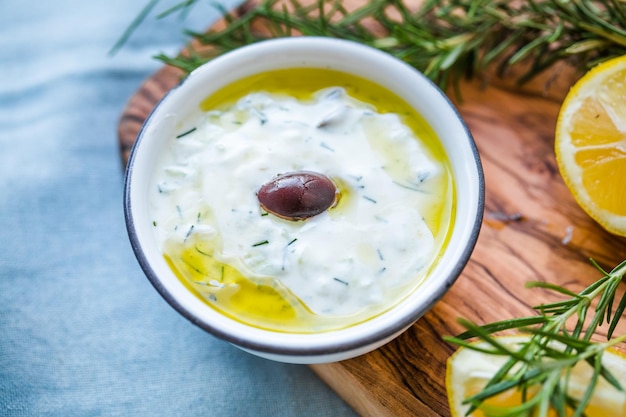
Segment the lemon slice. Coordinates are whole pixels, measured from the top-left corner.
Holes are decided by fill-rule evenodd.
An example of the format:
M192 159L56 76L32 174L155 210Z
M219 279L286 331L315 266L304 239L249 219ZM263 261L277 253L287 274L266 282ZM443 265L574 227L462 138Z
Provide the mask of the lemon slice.
M495 374L508 358L479 352L472 349L461 347L447 360L446 381L446 386L450 410L452 417L464 417L469 409L469 405L462 403L467 398L481 391L490 378ZM611 385L603 378L599 378L591 400L585 412L586 417L626 417L626 392L620 391ZM586 362L581 362L575 366L570 376L569 387L569 395L579 400L584 394L593 373L592 367ZM603 363L618 380L622 386L626 388L626 356L615 350L607 350L603 355ZM509 407L521 404L521 397L518 391L510 390L484 402L486 406L503 407ZM509 336L497 338L499 342L514 350L515 346L527 340L527 336ZM480 410L476 410L470 416L475 417L481 417L486 415ZM557 416L556 412L550 410L549 416ZM573 414L571 409L567 415Z
M607 61L593 68L574 84L561 106L556 128L555 148L558 165L565 182L578 204L594 219L609 232L626 237L626 55Z

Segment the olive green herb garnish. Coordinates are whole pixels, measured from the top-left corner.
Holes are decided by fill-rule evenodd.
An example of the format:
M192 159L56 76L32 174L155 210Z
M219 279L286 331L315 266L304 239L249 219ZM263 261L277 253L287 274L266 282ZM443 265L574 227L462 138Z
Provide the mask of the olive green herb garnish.
M216 5L225 18L226 26L204 33L186 31L188 35L200 44L209 47L176 56L158 55L157 59L188 72L217 56L245 45L271 38L287 37L297 34L342 38L368 45L386 52L406 62L422 72L444 89L457 84L462 78L477 76L493 66L501 76L510 67L525 63L518 82L523 83L560 61L565 61L586 69L601 61L626 54L626 6L620 0L537 0L513 2L509 0L426 0L416 11L402 0L381 0L363 1L363 6L349 11L340 0L319 0L310 5L305 5L296 0L287 1L290 7L283 7L278 0L262 0L259 4L231 13ZM120 49L140 23L155 11L159 0L150 0L112 48L112 53ZM177 13L189 13L199 0L185 0L155 15L158 19Z
M262 125L266 124L268 120L266 115L262 112L259 110L255 108L253 108L252 107L251 112L255 113L258 119L259 119L259 123Z
M184 259L182 259L182 261L185 265L199 274L204 275L206 275L206 273L200 269L190 262Z
M186 240L193 232L195 226L193 225L192 224L186 234L184 239Z
M321 141L320 146L323 148L331 152L335 152L335 150L327 144L323 142L322 143Z
M287 245L288 246L292 245L294 243L299 239L295 238L294 239L290 241Z
M213 257L213 255L202 250L197 246L195 246L195 250L202 255L209 257Z
M507 361L480 392L464 400L471 405L468 415L486 400L512 388L519 389L525 402L500 416L547 416L548 407L558 410L573 410L577 416L583 415L599 378L603 378L618 389L624 390L610 371L601 364L602 355L605 350L626 340L626 335L613 338L614 331L626 307L626 294L622 295L618 305L613 309L617 298L618 288L626 272L626 260L621 263L608 273L592 260L593 264L604 276L577 294L563 287L544 282L529 282L526 286L540 288L569 297L561 301L535 306L536 315L505 320L479 326L465 319L458 320L468 330L455 337L443 337L446 341L482 352L509 357ZM590 378L587 394L578 400L568 395L568 378L560 378L581 361L587 361L593 368L593 374ZM529 340L521 343L519 350L513 351L501 345L493 333L509 330L530 334ZM607 341L602 343L591 341L591 337L603 323L608 324ZM490 345L487 349L468 342L474 337Z
M405 184L395 181L393 181L394 184L402 188L407 189L413 191L424 193L424 191L420 189L416 186L415 185Z
M336 277L333 277L333 280L343 285L348 286L349 284L349 283Z
M258 242L252 245L254 247L256 247L264 245L269 244L269 241L268 240L264 240L259 242Z
M192 128L176 136L176 139L178 139L188 135L197 130L197 128L195 127Z

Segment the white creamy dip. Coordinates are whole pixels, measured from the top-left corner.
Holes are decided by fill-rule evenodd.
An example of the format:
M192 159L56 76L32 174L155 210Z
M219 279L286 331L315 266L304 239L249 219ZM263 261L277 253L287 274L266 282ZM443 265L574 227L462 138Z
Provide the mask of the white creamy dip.
M416 286L415 281L422 278L439 250L437 242L422 216L431 208L436 187L429 185L444 171L440 163L433 160L412 130L403 124L396 114L378 114L373 107L350 97L340 88L329 88L317 92L311 101L301 101L281 94L255 93L242 97L231 109L205 112L198 120L188 122L196 128L173 137L156 168L151 204L157 238L166 252L168 247L180 246L190 239L212 242L215 259L236 269L250 281L273 279L296 297L314 314L333 316L354 315ZM325 175L336 183L341 194L338 205L306 220L296 221L285 220L262 211L256 194L260 187L280 173L310 171ZM223 285L217 276L208 278L200 284L219 290Z

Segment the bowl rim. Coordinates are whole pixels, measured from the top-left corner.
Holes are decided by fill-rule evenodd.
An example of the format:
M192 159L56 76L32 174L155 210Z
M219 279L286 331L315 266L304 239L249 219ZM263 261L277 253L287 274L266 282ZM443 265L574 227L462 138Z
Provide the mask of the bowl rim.
M346 40L309 36L272 39L245 46L220 56L199 67L177 86L166 93L153 108L143 124L132 147L124 176L124 217L132 249L144 273L157 291L172 307L192 323L215 336L248 350L295 357L307 357L340 353L357 350L367 345L374 345L397 334L413 324L437 302L458 279L470 258L476 244L482 223L485 195L484 174L479 153L471 133L455 106L440 88L420 72L390 55L371 47ZM437 93L462 129L463 138L471 154L465 158L477 180L475 210L465 224L467 229L463 248L454 259L455 263L437 286L431 282L428 301L416 307L403 307L409 311L392 323L361 334L357 330L367 326L359 323L344 329L319 333L283 333L260 329L244 325L249 330L245 337L211 324L196 316L193 312L168 290L155 270L142 247L137 230L132 194L136 168L137 153L146 141L147 132L162 108L176 95L184 94L184 90L210 68L218 64L225 65L230 61L235 62L243 60L252 51L259 53L276 50L285 47L296 48L301 51L311 48L341 48L367 54L393 65L403 67ZM255 339L259 332L273 335L276 341ZM406 297L382 315L406 303L410 297ZM345 337L327 337L339 333L349 335ZM429 282L428 278L419 288L423 288ZM305 345L304 338L312 343ZM458 187L456 175L454 186Z

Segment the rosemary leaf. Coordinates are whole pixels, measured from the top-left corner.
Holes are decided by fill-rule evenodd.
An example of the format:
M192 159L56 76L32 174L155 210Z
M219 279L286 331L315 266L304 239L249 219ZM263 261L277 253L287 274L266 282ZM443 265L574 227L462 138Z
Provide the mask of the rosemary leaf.
M133 20L109 52L110 55L113 55L119 51L128 40L132 34L141 24L157 5L160 0L150 0L137 16Z
M617 308L614 313L613 318L610 324L610 326L607 333L607 338L611 338L618 323L619 323L620 319L626 308L626 292L622 297L620 302Z
M572 297L576 297L576 293L575 293L570 290L554 284L546 282L538 281L531 281L526 283L526 288L543 288L551 290L562 294L571 296Z
M489 333L493 333L500 332L505 330L523 328L533 325L540 324L546 321L546 317L537 316L526 317L500 321L481 326L485 330ZM467 339L478 336L473 330L469 330L456 336L461 339Z

